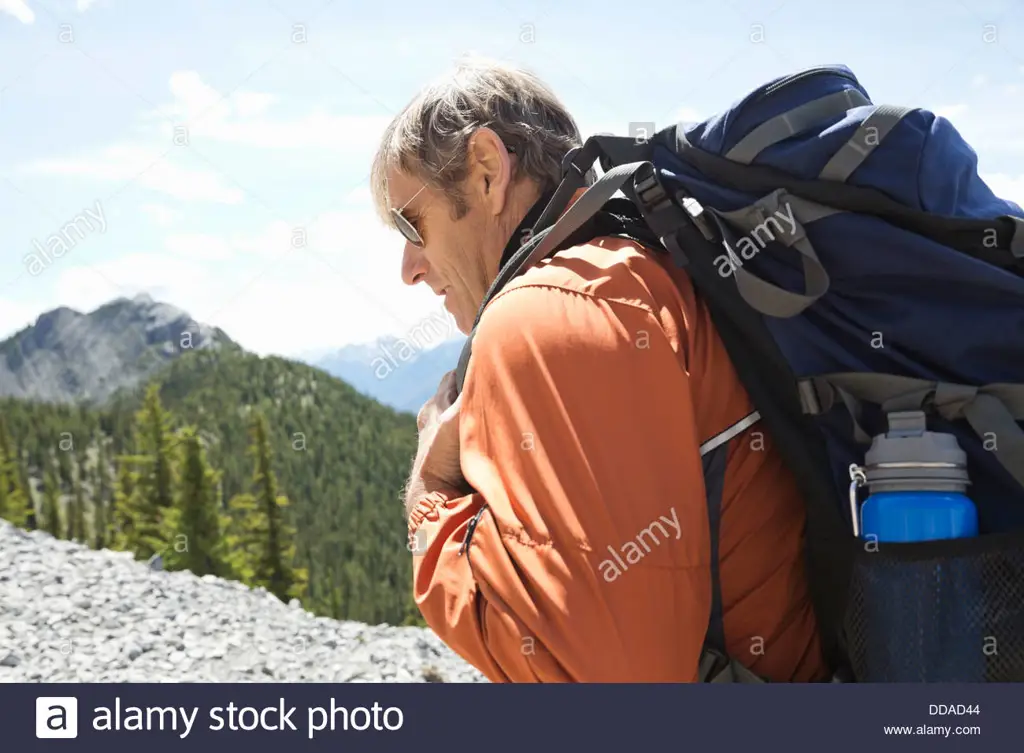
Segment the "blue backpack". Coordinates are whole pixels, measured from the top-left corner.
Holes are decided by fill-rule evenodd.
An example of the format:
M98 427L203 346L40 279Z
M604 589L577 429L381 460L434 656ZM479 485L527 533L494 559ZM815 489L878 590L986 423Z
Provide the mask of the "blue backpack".
M837 681L1024 680L1024 390L1024 209L994 195L977 174L977 156L948 120L922 109L874 105L853 73L843 65L808 69L763 85L719 115L697 125L667 127L645 140L599 134L565 156L562 181L525 243L501 270L478 313L509 280L560 249L584 240L595 215L633 218L629 234L686 269L710 313L761 419L799 483L807 508L807 572L824 649ZM953 434L968 457L971 498L978 510L981 535L975 538L867 547L854 534L851 500L857 489L851 466L864 462L865 441L886 431L890 412L924 410L930 430ZM717 571L713 573L714 598L700 677L707 682L760 682L737 658L726 655ZM939 665L958 652L981 656L982 676L950 677ZM895 599L883 626L866 594L881 581L906 598ZM939 615L922 615L912 596L927 590L950 600ZM885 637L906 649L899 655L878 651L879 631L895 626L906 634ZM566 210L597 159L605 174ZM959 592L954 573L967 571L984 585L978 592ZM460 360L456 381L461 390L473 344L471 335ZM717 566L717 510L711 509L712 553ZM965 640L965 620L984 641ZM920 636L923 620L931 635Z

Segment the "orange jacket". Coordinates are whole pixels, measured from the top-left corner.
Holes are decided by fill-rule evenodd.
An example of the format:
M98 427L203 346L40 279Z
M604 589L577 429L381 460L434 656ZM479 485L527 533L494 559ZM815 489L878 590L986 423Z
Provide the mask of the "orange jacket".
M427 623L452 648L494 682L693 682L711 606L709 525L699 445L753 412L704 306L696 298L688 278L670 262L623 239L607 238L561 252L516 279L490 303L478 327L459 420L463 476L477 493L436 492L417 502L410 517L410 534L423 544L413 563L415 598ZM774 682L822 680L824 667L803 569L804 506L792 478L757 423L729 443L722 503L719 558L727 649L741 663ZM476 514L480 515L465 555L458 552Z

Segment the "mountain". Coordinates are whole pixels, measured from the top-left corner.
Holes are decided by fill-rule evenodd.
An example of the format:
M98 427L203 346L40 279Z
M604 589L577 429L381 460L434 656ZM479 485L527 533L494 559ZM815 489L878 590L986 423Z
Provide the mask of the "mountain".
M443 375L456 367L466 338L461 335L425 351L404 338L387 337L372 343L346 346L333 354L315 361L314 365L354 386L360 392L400 411L415 413L434 394Z
M172 360L189 351L238 346L220 329L196 322L184 311L143 294L131 299L119 298L87 314L63 306L42 314L36 322L0 343L0 397L7 396L54 402L103 401L119 389L136 385Z
M254 459L250 452L249 420L256 412L266 417L272 467L279 493L289 499L285 514L296 530L295 564L309 571L309 587L302 606L316 614L377 624L422 624L409 588L412 576L405 521L400 496L416 446L416 420L358 393L354 388L314 367L278 357L261 357L233 347L195 349L173 359L134 387L120 390L102 405L39 402L15 398L0 398L0 429L7 434L21 469L7 476L31 490L37 515L43 508L39 482L45 467L54 468L60 493L67 499L83 488L88 509L108 508L116 497L109 484L119 477L115 467L140 451L136 418L148 385L158 385L161 404L169 412L172 431L194 425L203 441L210 466L220 475L218 490L223 502L253 489ZM105 488L100 483L97 459L101 455L110 459ZM179 546L169 540L163 543L163 551Z

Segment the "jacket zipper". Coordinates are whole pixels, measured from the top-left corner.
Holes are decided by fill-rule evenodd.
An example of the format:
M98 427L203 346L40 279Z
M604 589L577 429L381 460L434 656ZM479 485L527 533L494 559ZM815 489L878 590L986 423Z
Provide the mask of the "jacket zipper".
M487 509L488 505L484 504L473 518L469 522L465 536L459 550L458 555L461 556L467 552L472 536L477 526L482 515Z

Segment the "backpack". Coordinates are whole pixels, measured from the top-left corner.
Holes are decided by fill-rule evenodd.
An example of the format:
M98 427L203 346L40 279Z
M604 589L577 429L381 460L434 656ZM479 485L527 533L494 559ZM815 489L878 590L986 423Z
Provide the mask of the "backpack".
M669 126L644 139L597 134L565 156L562 182L522 247L499 272L476 317L507 282L578 237L595 214L629 203L636 237L686 270L708 310L761 421L796 479L806 503L806 565L810 591L833 682L1024 681L1024 309L1024 209L994 195L977 173L977 156L948 120L924 109L875 105L850 69L840 65L811 68L762 85L724 112L699 124ZM890 417L920 410L931 431L951 433L968 456L969 496L979 511L979 537L911 543L868 543L854 534L859 480L854 474L872 437L886 432ZM763 682L725 649L718 575L713 566L713 602L699 675L704 682ZM597 160L605 173L570 207L570 201ZM459 391L462 387L472 348L472 332L455 371ZM713 562L717 565L717 510L710 510Z

